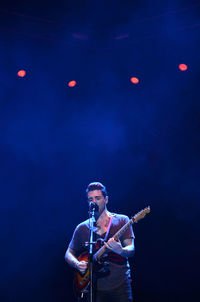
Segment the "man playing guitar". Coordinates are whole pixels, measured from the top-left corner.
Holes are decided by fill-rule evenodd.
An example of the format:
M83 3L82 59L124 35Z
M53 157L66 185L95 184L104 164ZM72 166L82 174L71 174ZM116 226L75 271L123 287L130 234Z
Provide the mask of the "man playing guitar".
M127 216L119 214L113 214L107 210L108 197L106 187L102 184L98 182L94 182L89 184L86 191L89 205L92 202L98 205L98 209L95 213L96 222L94 236L94 241L98 241L98 239L102 239L104 247L106 248L107 253L103 255L109 265L103 274L96 274L95 297L95 302L129 302L133 301L130 276L130 267L128 262L128 258L134 255L134 234L131 226L128 227L123 233L117 241L112 237L130 220ZM89 241L90 221L89 219L77 225L71 241L65 255L65 260L77 271L80 278L84 276L78 284L79 290L86 279L87 281L88 258L78 257L88 251L88 248L85 243ZM100 263L104 261L96 261Z

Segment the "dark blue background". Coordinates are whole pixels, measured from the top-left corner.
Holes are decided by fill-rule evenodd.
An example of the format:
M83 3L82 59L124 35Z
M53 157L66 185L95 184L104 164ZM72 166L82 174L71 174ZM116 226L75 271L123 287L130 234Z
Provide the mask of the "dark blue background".
M131 216L146 206L151 205L151 214L134 227L136 238L136 255L131 261L134 283L135 301L197 301L199 282L198 278L199 244L199 207L200 187L199 183L200 121L199 87L200 47L199 37L200 31L200 4L196 1L74 1L5 1L0 4L0 145L1 267L1 280L0 301L35 302L73 301L72 284L72 271L64 262L64 254L76 225L87 217L86 187L90 181L101 181L107 186L109 197L109 210ZM16 74L21 67L27 70L26 78L18 78ZM140 85L133 85L130 81L130 76L139 76ZM178 68L179 63L186 63L189 69L182 73ZM76 79L77 87L68 88L67 81Z

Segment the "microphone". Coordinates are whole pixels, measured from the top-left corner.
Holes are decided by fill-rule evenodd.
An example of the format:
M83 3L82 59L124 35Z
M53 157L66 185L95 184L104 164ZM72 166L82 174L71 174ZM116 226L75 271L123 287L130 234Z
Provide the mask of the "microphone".
M89 207L89 211L92 212L92 211L97 212L99 211L99 208L97 204L93 202L90 202Z

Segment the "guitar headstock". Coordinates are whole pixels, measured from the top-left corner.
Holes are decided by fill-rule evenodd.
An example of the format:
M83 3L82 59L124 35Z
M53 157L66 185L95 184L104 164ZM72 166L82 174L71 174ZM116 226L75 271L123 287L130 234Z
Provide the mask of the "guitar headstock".
M132 219L134 223L138 222L138 221L146 216L146 214L150 212L150 206L147 207L139 212L135 215L134 214L134 218L133 216Z

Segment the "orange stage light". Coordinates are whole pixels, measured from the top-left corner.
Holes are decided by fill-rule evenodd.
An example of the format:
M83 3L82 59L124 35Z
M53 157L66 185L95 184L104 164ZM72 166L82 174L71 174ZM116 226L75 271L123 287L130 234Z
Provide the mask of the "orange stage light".
M74 87L77 83L77 82L73 80L74 81L70 81L68 84L69 87Z
M138 84L139 83L139 79L137 77L133 77L129 80L134 84Z
M185 64L181 64L180 63L179 68L181 71L186 71L188 68L189 67Z
M26 71L24 70L19 70L17 73L18 76L22 78L23 77L25 77L26 73Z

